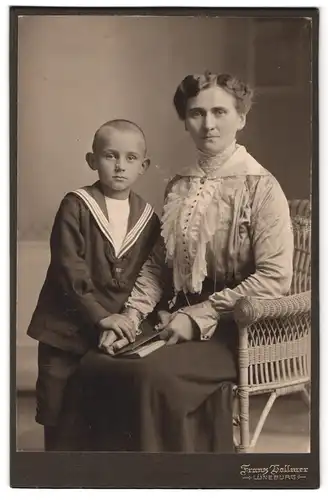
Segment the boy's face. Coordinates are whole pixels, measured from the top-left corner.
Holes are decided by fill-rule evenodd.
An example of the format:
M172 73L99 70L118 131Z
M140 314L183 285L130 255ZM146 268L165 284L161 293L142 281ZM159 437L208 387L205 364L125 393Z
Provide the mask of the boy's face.
M97 170L101 184L106 194L114 198L123 198L128 196L131 187L137 179L148 167L149 161L145 156L145 145L143 137L138 131L130 130L120 130L109 126L104 128L98 133L96 148L95 152L87 154L87 160L89 165L93 170Z

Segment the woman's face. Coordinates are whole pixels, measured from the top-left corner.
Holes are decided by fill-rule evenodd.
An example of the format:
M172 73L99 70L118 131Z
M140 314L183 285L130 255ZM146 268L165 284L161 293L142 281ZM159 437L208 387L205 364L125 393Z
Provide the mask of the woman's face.
M216 154L221 152L234 141L237 131L242 129L245 124L245 116L238 113L235 106L235 98L220 87L214 86L200 91L198 95L188 100L187 104L185 124L197 148L205 152Z

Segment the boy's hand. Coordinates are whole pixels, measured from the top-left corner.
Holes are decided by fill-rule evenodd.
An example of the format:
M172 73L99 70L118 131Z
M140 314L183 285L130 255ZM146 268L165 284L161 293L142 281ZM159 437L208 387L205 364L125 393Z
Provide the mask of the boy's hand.
M114 342L111 348L115 354L118 350L119 350L126 346L128 343L127 339L119 339Z
M129 342L134 342L136 335L136 328L132 320L125 316L121 314L111 314L113 315L103 318L99 323L99 325L102 330L111 330L120 338L127 338Z
M105 353L110 355L114 355L116 353L115 352L129 344L129 342L127 338L118 338L116 334L112 331L105 331L100 335L100 340L98 345L99 349Z
M98 348L104 351L107 351L107 348L112 346L115 341L117 341L118 338L115 332L111 331L103 331L100 336L98 346Z

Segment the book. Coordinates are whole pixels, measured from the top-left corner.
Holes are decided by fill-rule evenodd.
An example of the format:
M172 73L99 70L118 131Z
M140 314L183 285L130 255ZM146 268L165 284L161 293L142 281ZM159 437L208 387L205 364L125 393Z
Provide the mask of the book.
M153 328L143 328L141 334L137 336L136 341L123 347L114 353L113 356L116 357L125 356L131 358L137 358L144 357L165 345L166 341L160 339L160 333L153 330Z
M146 344L123 353L123 354L119 352L117 354L122 356L123 357L127 357L131 359L140 358L142 358L148 355L162 347L166 344L166 340L157 340L153 341L149 341L151 342Z

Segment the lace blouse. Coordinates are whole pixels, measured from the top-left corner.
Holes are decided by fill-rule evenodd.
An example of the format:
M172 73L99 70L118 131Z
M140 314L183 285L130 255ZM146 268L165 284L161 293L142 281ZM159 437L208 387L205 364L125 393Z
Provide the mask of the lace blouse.
M126 305L138 310L144 315L148 314L160 299L165 281L165 265L173 269L174 291L200 293L205 276L223 285L222 290L212 294L207 301L184 308L185 312L198 324L203 340L211 336L221 315L232 311L237 300L246 295L262 298L278 297L288 292L292 277L293 237L287 200L277 180L252 157L243 146L232 144L222 155L208 158L202 156L197 163L180 171L169 185L162 216L162 238L141 271L131 295ZM233 281L234 287L229 286Z

